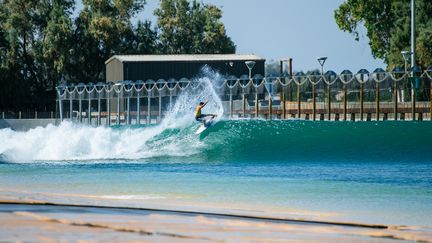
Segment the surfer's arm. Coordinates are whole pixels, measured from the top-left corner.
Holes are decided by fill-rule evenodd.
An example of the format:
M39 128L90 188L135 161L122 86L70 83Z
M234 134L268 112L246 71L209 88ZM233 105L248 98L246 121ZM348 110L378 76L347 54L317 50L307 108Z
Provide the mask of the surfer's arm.
M208 103L208 99L207 101L205 101L203 105L200 107L202 108Z

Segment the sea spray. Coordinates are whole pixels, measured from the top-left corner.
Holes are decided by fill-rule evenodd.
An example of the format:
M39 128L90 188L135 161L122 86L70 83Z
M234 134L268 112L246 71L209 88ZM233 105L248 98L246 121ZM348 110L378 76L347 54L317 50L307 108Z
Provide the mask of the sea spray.
M174 157L183 157L198 153L206 145L194 133L199 124L194 120L193 113L195 107L200 101L209 100L204 112L212 113L222 117L223 113L222 103L214 88L217 83L223 80L220 75L205 67L202 71L200 76L192 80L189 88L178 96L174 105L167 111L166 116L160 124L154 125L111 127L90 127L86 125L65 121L57 126L50 125L44 128L40 127L24 132L18 132L7 129L0 129L0 160L11 162L56 161L121 160L133 160L145 158L155 158L163 156Z
M41 127L24 132L16 132L9 130L0 130L0 139L3 141L0 146L0 152L7 161L12 162L23 162L55 160L84 160L107 159L134 159L151 157L166 154L177 155L182 150L176 150L175 147L170 147L171 151L167 151L159 148L153 149L145 144L155 136L161 133L164 130L159 126L144 128L125 128L89 127L85 125L77 124L65 121L58 126L50 125L44 128ZM183 150L181 154L186 155L187 151Z
M222 102L215 89L219 87L221 82L223 82L223 76L216 72L212 71L209 67L206 66L202 68L201 73L202 77L193 79L186 90L177 97L175 104L166 115L165 119L162 122L163 125L182 124L190 125L194 119L193 115L195 107L201 102L209 101L203 110L203 113L209 113L218 115L217 121L221 118L224 112Z

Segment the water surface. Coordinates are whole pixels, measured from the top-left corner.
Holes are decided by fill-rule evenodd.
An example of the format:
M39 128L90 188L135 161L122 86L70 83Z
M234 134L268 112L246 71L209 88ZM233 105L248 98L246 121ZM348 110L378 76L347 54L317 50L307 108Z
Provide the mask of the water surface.
M65 122L60 125L34 129L26 132L15 132L8 129L0 129L0 188L3 196L7 193L39 194L45 201L56 196L67 202L70 194L115 200L120 205L133 201L138 206L145 206L150 201L189 205L221 205L234 208L250 205L254 208L278 209L304 213L299 216L304 217L320 215L330 220L407 225L432 226L432 156L430 141L432 134L432 122L315 122L305 121L221 120L201 136L193 134L199 125L190 122L176 123L163 123L157 126L105 127L94 128Z

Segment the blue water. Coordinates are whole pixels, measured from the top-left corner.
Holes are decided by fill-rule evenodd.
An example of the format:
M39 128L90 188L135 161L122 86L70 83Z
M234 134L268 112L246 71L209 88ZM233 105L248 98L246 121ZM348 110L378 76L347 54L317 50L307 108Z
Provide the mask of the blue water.
M46 200L50 200L49 195L133 196L154 197L163 202L181 202L189 204L253 205L255 209L274 207L310 212L331 213L329 220L408 225L432 226L432 153L430 142L432 135L432 122L387 122L373 123L239 120L239 121L219 121L200 137L193 134L198 124L187 124L180 126L149 126L94 128L68 123L55 127L40 128L21 133L3 129L0 133L1 142L0 187L2 191L32 194L44 193ZM145 207L147 200L142 198L137 202Z

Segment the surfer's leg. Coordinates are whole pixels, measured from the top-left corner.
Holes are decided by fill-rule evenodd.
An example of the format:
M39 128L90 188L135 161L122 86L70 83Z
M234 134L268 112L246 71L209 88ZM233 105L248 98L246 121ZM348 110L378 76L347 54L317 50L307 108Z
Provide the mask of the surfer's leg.
M206 115L205 114L201 114L201 115L195 118L195 120L203 123L204 126L205 124L205 119L204 119Z

